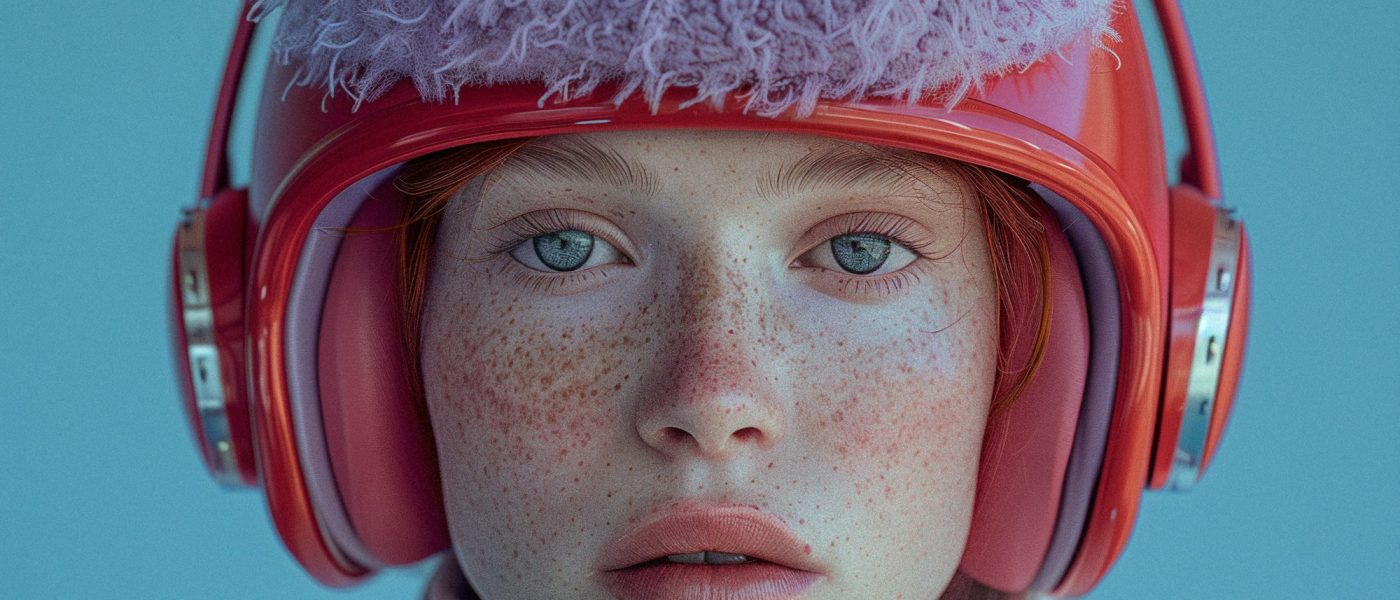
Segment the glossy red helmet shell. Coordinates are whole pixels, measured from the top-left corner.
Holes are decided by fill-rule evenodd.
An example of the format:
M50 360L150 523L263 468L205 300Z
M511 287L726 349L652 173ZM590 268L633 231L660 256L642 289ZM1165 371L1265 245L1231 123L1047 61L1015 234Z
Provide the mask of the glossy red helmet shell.
M241 22L216 116L201 197L206 204L176 236L174 320L188 407L206 462L227 481L262 485L280 535L301 565L322 582L344 586L384 566L410 563L448 548L430 432L421 407L408 397L393 332L396 304L367 301L362 290L393 286L392 269L374 262L396 251L388 238L326 239L327 224L364 228L396 222L394 205L359 201L394 194L385 185L396 166L429 152L489 140L626 129L696 128L813 134L932 153L996 169L1032 182L1047 201L1046 217L1065 231L1051 233L1057 277L1079 279L1054 305L1068 308L1060 343L1076 347L1069 380L1054 374L1037 377L1030 395L989 428L987 448L1033 429L1027 415L1063 420L1045 440L1013 457L985 451L977 510L962 570L991 587L1075 595L1089 591L1127 543L1143 487L1192 484L1217 444L1239 373L1248 303L1248 255L1241 225L1223 210L1205 107L1176 3L1162 0L1157 7L1176 68L1191 144L1179 185L1171 186L1153 77L1135 11L1126 5L1111 25L1123 38L1104 51L1080 47L992 81L952 108L883 100L820 103L811 116L766 118L698 105L683 109L684 92L665 98L656 109L635 98L614 106L610 89L569 103L538 106L541 89L533 84L463 89L454 103L427 103L408 82L352 111L352 100L288 85L291 69L272 65L264 83L248 190L229 189L224 145L251 27ZM1184 452L1170 440L1198 438L1199 445ZM1079 393L1047 392L1055 383Z

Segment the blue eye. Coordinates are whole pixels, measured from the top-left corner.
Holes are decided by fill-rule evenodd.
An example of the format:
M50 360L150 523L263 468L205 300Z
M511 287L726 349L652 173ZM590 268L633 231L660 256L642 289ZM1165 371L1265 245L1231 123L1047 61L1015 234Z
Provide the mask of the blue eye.
M834 237L829 242L833 257L841 268L850 273L861 275L872 273L880 268L889 257L892 243L889 237L871 233L854 233Z
M594 248L594 236L578 230L564 230L534 237L533 244L535 255L543 265L553 270L565 272L575 270L587 262Z
M913 263L918 257L906 242L893 235L857 230L851 233L832 232L832 237L827 238L825 243L814 246L796 261L799 266L819 268L840 275L877 276L898 271Z
M510 251L510 255L515 261L532 270L547 273L559 273L584 270L603 265L628 262L627 258L603 238L579 229L561 229L524 238Z

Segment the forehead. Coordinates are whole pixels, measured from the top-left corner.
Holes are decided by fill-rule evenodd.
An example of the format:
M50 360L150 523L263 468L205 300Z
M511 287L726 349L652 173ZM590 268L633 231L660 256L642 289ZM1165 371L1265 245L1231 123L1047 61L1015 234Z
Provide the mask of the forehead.
M664 187L691 184L741 184L762 196L772 197L832 189L865 189L909 192L925 196L960 190L962 184L945 169L946 160L906 151L817 136L761 132L697 130L652 130L563 135L540 138L510 159L500 171L509 178L545 178L575 182L591 181L653 193Z

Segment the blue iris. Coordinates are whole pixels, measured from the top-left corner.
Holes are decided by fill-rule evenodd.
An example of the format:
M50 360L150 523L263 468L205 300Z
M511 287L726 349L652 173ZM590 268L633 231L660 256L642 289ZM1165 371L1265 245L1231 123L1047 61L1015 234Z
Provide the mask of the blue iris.
M594 246L594 236L578 230L565 230L534 237L533 242L536 255L545 266L558 271L571 271L577 269L587 261Z
M854 274L867 274L875 271L881 267L889 256L891 240L884 236L871 233L852 233L831 238L830 244L833 255L839 266Z

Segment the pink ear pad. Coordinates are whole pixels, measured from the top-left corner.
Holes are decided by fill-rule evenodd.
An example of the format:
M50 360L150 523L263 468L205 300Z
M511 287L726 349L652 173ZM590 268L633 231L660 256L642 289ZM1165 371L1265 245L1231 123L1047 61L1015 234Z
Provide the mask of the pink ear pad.
M341 244L325 297L318 349L318 376L326 443L339 494L350 523L366 549L384 565L413 563L450 546L427 407L411 394L402 340L398 272L400 195L386 182L363 202Z
M1083 287L1075 255L1056 218L1043 206L1040 213L1047 233L1051 271L1051 316L1048 344L1041 366L1024 393L1009 407L991 416L983 443L972 526L961 564L962 572L989 586L1010 592L1028 589L1039 571L1054 533L1066 472L1084 392L1089 355L1089 327Z

